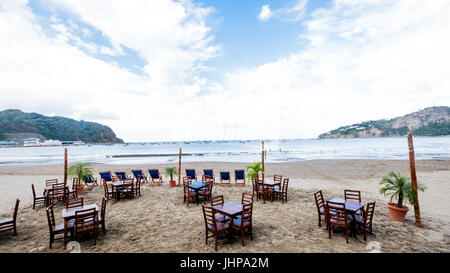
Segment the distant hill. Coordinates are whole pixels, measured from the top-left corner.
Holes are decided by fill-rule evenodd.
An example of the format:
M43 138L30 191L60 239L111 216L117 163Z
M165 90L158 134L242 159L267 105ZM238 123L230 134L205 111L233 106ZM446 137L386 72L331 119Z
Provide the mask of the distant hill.
M10 110L0 111L0 140L14 140L19 141L24 138L32 137L36 137L42 140L51 139L65 141L75 141L80 140L86 143L123 143L123 140L116 137L115 133L107 126L92 122L78 121L69 118L61 117L50 117L35 113L25 113L16 109L8 109Z
M341 127L326 133L319 135L319 139L338 138L352 138L381 137L404 136L412 129L414 135L419 136L435 136L450 135L450 107L444 106L440 106L438 107L430 107L401 117L397 117L389 120L383 120L369 121Z

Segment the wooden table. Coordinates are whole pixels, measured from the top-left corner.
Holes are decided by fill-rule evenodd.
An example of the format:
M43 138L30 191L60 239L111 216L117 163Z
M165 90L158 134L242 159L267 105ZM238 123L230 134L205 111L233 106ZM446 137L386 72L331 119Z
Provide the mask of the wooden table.
M115 192L116 198L116 200L119 200L120 198L120 192L123 186L123 181L116 181L111 183L113 193L114 192Z
M97 204L91 204L82 206L78 207L66 209L65 207L62 211L62 216L64 220L64 246L66 246L67 242L67 224L69 221L70 220L75 218L75 212L79 210L82 210L95 208L95 211L98 212L99 210Z
M340 198L331 198L333 199L327 201L332 202L338 203L345 204L345 208L348 213L352 216L352 228L354 231L356 224L356 218L355 216L356 212L360 211L361 210L364 216L365 211L364 210L365 203L356 201L354 200L347 200ZM355 234L355 232L352 233Z
M270 180L266 180L263 182L264 186L266 186L270 187L270 197L272 203L273 201L273 188L277 186L281 186L281 182L277 181Z
M213 210L229 217L230 218L229 237L230 242L232 241L231 230L231 226L235 217L242 214L243 209L243 205L240 203L232 201L228 201L221 204L223 205L218 205L212 206Z
M201 181L194 181L190 183L189 184L189 188L194 190L196 193L196 202L197 206L199 204L198 201L198 193L201 189L205 187L205 183Z

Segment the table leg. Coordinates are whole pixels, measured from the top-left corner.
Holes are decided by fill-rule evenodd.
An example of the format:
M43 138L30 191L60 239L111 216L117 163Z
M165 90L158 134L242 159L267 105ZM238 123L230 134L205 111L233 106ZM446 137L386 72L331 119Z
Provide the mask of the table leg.
M352 216L351 227L353 234L353 235L356 240L356 219L355 214L357 213L353 212L351 214Z
M67 221L68 220L64 219L64 249L66 248L67 242Z

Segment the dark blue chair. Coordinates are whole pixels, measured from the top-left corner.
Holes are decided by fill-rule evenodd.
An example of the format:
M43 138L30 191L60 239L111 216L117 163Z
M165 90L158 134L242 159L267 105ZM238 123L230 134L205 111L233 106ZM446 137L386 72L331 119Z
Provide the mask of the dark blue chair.
M99 173L101 178L101 181L104 182L111 182L113 181L113 177L110 171L106 172L101 172Z
M197 180L197 178L195 169L185 169L186 175L187 176L191 178L191 180Z
M243 170L235 170L235 185L238 186L245 186L245 170L241 169Z
M209 176L210 176L214 184L215 182L215 178L214 174L213 169L204 169L203 171L204 175Z
M142 170L132 170L130 171L134 174L133 175L136 179L136 181L143 180L148 183L147 177L143 172Z
M230 172L227 172L224 171L220 172L220 186L230 186Z
M148 169L149 175L150 173L151 182L154 183L159 183L159 184L163 183L162 178L158 169ZM158 181L155 181L156 180Z

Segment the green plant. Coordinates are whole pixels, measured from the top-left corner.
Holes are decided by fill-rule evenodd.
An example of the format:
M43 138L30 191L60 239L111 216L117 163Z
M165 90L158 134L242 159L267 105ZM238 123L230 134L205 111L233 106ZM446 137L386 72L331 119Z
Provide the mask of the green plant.
M68 175L70 176L74 176L78 177L79 181L83 181L84 177L92 177L93 175L93 171L90 163L85 163L81 162L70 166L68 169Z
M254 162L253 165L249 165L246 167L247 173L247 180L250 181L251 181L252 174L253 175L258 175L260 174L258 173L262 171L261 162Z
M169 176L170 176L171 180L171 181L175 181L173 180L173 176L178 174L176 167L169 167L165 169L165 174Z
M415 194L412 188L412 184L411 183L410 178L401 175L400 173L390 172L387 176L382 179L379 184L383 186L379 192L385 196L390 196L390 204L394 199L397 199L397 207L402 208L404 199L413 206L415 202ZM419 183L418 182L417 189L423 192L427 188Z

